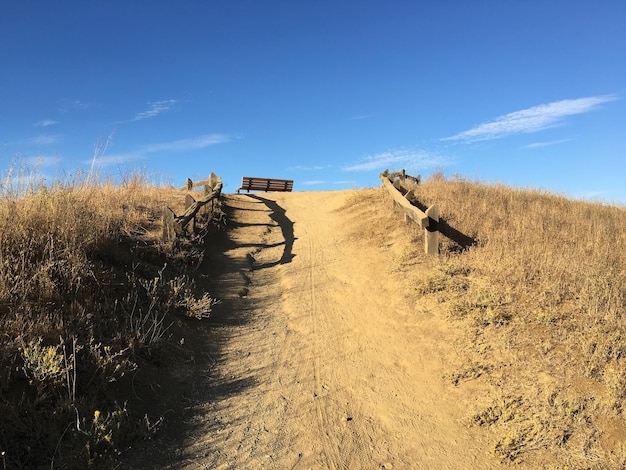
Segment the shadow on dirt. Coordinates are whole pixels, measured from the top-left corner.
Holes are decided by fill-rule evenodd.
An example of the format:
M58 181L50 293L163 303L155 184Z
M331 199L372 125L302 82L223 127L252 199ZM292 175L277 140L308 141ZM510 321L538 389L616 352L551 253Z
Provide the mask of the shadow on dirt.
M294 235L294 222L289 219L286 215L286 211L278 203L256 195L251 194L247 194L248 197L259 201L266 205L271 211L270 218L280 227L284 241L278 244L270 245L254 245L265 248L284 245L284 249L281 258L277 261L253 266L255 270L261 269L291 262L295 255L292 252L294 242L296 239Z
M135 385L145 404L146 414L153 423L158 418L164 422L151 440L137 443L127 450L114 467L120 469L145 469L174 468L191 458L183 452L194 442L194 437L211 429L215 418L213 410L226 398L240 394L245 390L256 385L256 378L252 376L222 376L220 366L225 360L224 350L238 328L254 321L252 301L246 297L251 280L250 276L254 262L248 257L229 256L229 252L250 245L237 242L232 236L232 231L213 228L204 239L204 257L197 270L188 274L196 281L197 294L208 293L220 302L213 307L210 318L200 321L193 319L180 319L171 326L171 345L164 348L159 365L146 368L150 373L143 373L136 378ZM287 236L283 256L276 264L292 258L291 249L293 242L293 223L280 214L274 219ZM222 209L231 228L237 225L232 223L235 208L224 205ZM259 248L268 246L261 244Z

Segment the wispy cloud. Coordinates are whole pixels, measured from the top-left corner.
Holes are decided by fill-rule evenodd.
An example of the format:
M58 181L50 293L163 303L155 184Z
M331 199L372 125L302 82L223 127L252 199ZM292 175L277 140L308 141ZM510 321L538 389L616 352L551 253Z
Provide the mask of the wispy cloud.
M115 154L100 156L96 158L96 164L100 166L105 166L118 165L145 158L152 154L164 152L182 152L200 149L222 143L226 143L232 140L228 136L221 134L208 134L190 139L184 139L167 142L148 144L144 145L133 151ZM85 163L91 164L93 159L88 159Z
M83 161L86 164L95 164L95 166L106 167L116 165L120 165L134 161L139 160L145 157L145 155L138 152L130 152L128 153L118 154L114 154L95 157L95 162L93 158L88 160Z
M39 121L34 124L35 127L48 127L54 125L59 124L59 122L54 120L48 119L47 120L43 120Z
M58 134L41 134L34 137L28 138L24 140L19 142L20 145L35 146L47 146L56 144L61 141L62 136Z
M147 103L148 108L146 110L139 113L132 118L131 121L139 121L145 119L151 118L168 111L177 104L179 103L179 100L170 99L166 100L162 100Z
M325 184L325 181L321 180L312 180L308 181L305 181L301 183L302 185L311 186L316 185L320 185Z
M370 114L365 114L357 115L347 118L347 120L358 120L369 119L375 116L375 113L368 113Z
M561 144L572 140L570 139L561 139L552 141L544 142L538 142L529 144L525 146L523 147L531 149L534 148L538 148Z
M428 168L445 165L449 162L447 158L426 152L402 150L393 150L365 157L362 162L344 167L343 170L351 172L356 171L364 171L383 170L387 168L394 169L398 169L405 166L405 169L412 170Z
M77 110L84 110L93 106L89 103L86 103L79 100L73 99L69 99L65 98L65 99L60 100L59 110L64 113Z
M310 166L300 165L295 165L297 166L292 166L288 168L288 170L293 171L318 171L325 170L333 167L331 166L333 165L314 165Z
M198 149L222 143L226 143L231 140L228 136L221 134L209 134L190 139L185 139L169 142L152 144L146 145L141 148L142 153L152 153L168 151L184 151Z
M46 167L50 167L55 166L59 164L61 160L60 156L45 156L41 156L31 157L27 157L23 160L26 165L33 167L39 167L37 168Z
M528 108L501 116L490 122L481 124L473 128L442 140L475 141L489 140L501 138L514 134L535 132L561 124L566 117L589 112L598 109L602 104L618 100L618 96L610 95L605 95L557 101Z

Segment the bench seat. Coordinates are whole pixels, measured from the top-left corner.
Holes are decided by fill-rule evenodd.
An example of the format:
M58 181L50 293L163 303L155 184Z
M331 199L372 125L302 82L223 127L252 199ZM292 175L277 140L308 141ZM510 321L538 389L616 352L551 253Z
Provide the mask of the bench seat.
M237 194L242 190L249 192L253 190L269 192L270 191L276 191L291 192L293 189L293 180L277 179L270 178L250 177L243 176L241 185L237 190Z

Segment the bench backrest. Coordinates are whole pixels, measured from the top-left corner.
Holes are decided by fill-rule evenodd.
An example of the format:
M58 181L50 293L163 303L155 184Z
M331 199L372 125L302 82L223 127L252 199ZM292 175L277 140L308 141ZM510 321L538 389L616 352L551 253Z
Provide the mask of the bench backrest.
M293 187L293 180L251 177L243 177L240 189L246 190L275 191L292 191Z

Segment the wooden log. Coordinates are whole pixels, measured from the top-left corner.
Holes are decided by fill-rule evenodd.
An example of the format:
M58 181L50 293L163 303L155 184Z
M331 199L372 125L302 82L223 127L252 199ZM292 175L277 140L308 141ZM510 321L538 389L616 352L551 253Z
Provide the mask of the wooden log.
M202 199L191 204L182 215L176 217L176 221L183 229L189 222L193 218L194 218L200 208L215 198L220 196L222 187L222 183L218 183L217 187L208 195Z
M199 209L221 195L223 185L221 179L212 172L208 179L200 182L194 182L188 177L185 186L181 190L186 189L190 192L195 187L205 185L205 197L197 201L189 192L185 197L185 211L182 215L178 216L168 207L163 207L163 220L162 237L165 242L173 241L177 235L181 235L190 221L194 221L191 228L192 233L195 233L196 223L195 218Z
M188 209L192 204L196 202L196 201L191 194L186 194L185 199L185 209Z
M206 180L198 181L192 181L191 178L187 178L187 182L180 190L186 189L190 192L193 188L197 188L198 186L202 186L211 185L211 192L218 183L222 181L220 177L215 175L215 173L210 173L215 177L212 180L210 175Z
M164 242L168 242L172 241L176 238L175 221L175 215L173 211L168 207L163 207L163 228L162 237Z
M380 179L392 198L393 203L401 209L407 217L419 224L422 229L428 228L429 223L429 217L423 212L416 207L410 204L410 203L404 196L391 182L388 178L381 174Z
M185 208L186 210L190 208L196 201L191 194L187 193L185 199ZM192 221L191 228L191 234L194 234L196 229L196 217L194 216L191 221Z
M214 174L216 173L211 172L208 179L208 185L211 189L215 189L219 183L222 183L222 179L216 175Z
M216 175L212 172L207 180L204 189L205 195L209 194L217 188L222 186L222 179Z
M439 213L439 209L437 205L432 205L427 209L425 214L435 223L429 223L429 225L425 231L425 253L432 255L438 255L439 253L438 231Z
M380 175L380 178L391 197L393 206L398 207L403 211L405 222L408 222L409 218L417 222L424 231L425 235L425 253L434 255L438 255L439 250L438 235L439 210L437 205L433 205L423 212L416 207L407 199L412 191L407 191L406 194L398 189L397 185L398 181L393 181L400 173L390 175L386 172ZM419 179L415 182L419 184Z

